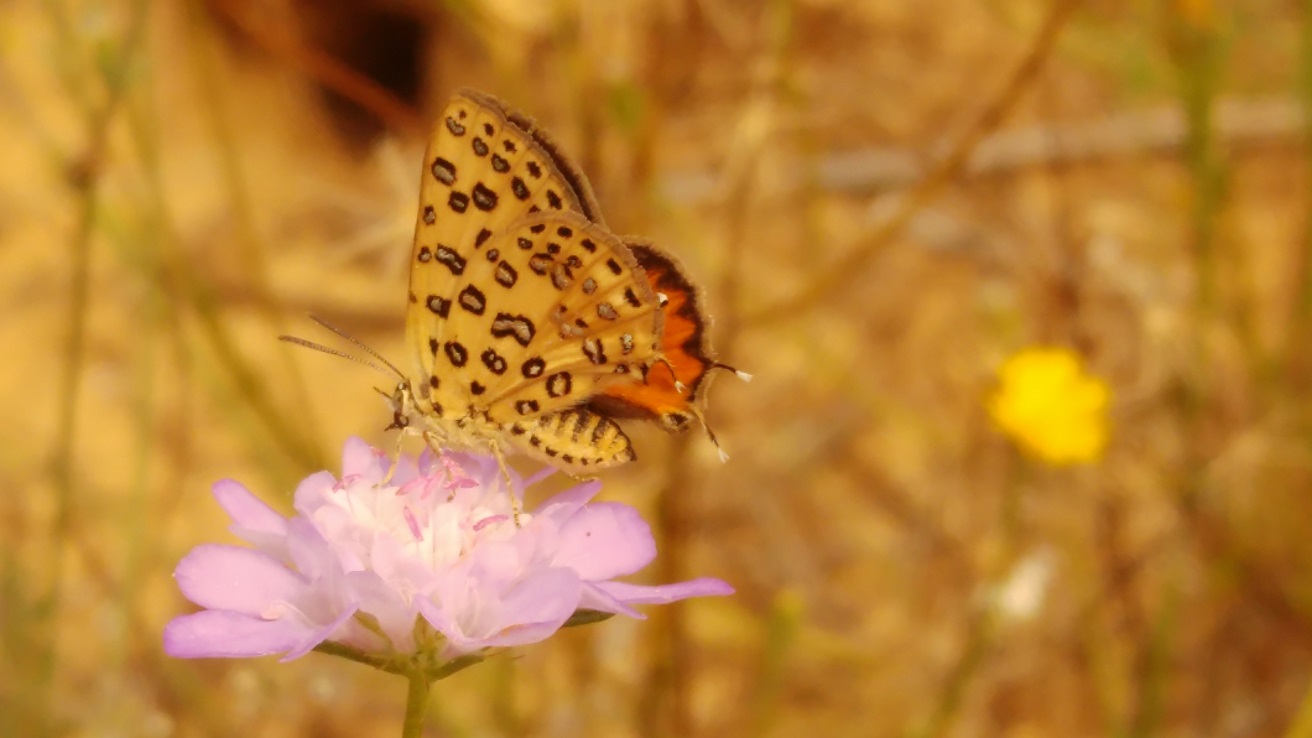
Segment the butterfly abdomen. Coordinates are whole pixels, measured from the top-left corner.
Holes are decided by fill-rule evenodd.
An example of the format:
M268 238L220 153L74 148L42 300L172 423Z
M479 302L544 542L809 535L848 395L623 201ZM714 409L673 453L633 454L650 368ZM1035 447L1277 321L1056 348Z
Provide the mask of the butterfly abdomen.
M510 431L518 446L531 455L573 474L584 474L631 461L637 458L629 439L614 421L584 408L576 407L543 416L535 420L512 424Z

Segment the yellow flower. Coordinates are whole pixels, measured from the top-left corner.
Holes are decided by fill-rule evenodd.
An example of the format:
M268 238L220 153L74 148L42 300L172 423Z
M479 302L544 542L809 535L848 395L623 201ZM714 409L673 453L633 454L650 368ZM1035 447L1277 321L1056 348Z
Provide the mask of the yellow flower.
M1065 348L1030 348L1013 355L1000 369L1000 385L988 402L988 409L995 423L1027 453L1052 465L1063 465L1093 462L1100 458L1108 440L1108 410L1110 390L1104 381L1085 373L1081 357Z

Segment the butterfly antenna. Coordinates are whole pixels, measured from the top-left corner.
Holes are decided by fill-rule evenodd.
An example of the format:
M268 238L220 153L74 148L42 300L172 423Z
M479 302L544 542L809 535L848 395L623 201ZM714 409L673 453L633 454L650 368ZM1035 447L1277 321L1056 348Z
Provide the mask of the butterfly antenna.
M723 448L719 442L715 434L707 422L700 410L694 409L693 413L701 425L710 440L715 446L721 462L725 463L730 459L729 455Z
M407 378L398 368L379 353L352 335L321 318L313 314L309 314L309 319L353 344L383 364L403 381Z
M707 369L719 369L728 371L733 373L741 380L745 382L749 382L754 378L753 374L739 370L729 365L718 362L712 362Z
M369 361L337 349L332 348L297 337L286 335L280 335L278 340L288 343L294 344L320 352L346 359L371 368L383 373L387 373L384 369Z

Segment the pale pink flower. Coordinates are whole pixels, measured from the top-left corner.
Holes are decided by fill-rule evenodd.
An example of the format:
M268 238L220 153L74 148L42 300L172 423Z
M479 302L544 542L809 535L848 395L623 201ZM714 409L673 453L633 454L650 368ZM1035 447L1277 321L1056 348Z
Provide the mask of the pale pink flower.
M213 494L234 523L230 530L253 547L205 543L188 553L174 573L183 594L204 610L174 619L164 630L165 651L176 657L246 657L283 653L285 661L298 657L327 641L382 658L427 654L439 662L493 648L524 645L548 638L580 609L643 618L633 605L666 603L690 597L733 593L728 584L711 577L655 587L614 581L647 566L657 553L650 529L632 507L616 502L590 502L601 487L597 481L582 483L546 501L516 525L499 469L493 458L451 453L400 458L391 480L384 481L392 461L357 438L346 443L340 481L324 471L302 480L294 495L295 516L285 519L234 480L215 483ZM522 496L524 483L514 476L515 495Z

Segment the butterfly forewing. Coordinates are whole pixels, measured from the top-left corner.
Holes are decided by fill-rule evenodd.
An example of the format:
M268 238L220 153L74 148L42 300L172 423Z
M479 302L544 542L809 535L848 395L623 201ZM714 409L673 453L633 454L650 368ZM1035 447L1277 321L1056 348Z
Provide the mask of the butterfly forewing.
M526 121L517 115L514 122L494 100L469 91L456 94L440 117L426 151L410 277L411 308L407 314L407 336L419 372L418 383L428 382L434 368L430 342L446 343L444 319L465 280L464 271L494 234L531 212L558 210L586 211L594 208L585 181L570 168L568 177L556 163L560 155L542 145L546 138L524 127Z

